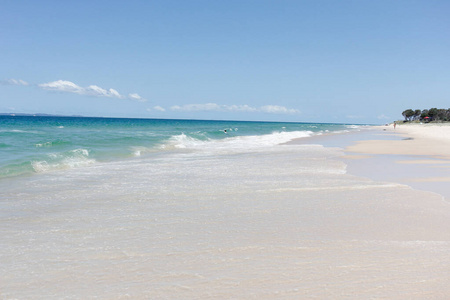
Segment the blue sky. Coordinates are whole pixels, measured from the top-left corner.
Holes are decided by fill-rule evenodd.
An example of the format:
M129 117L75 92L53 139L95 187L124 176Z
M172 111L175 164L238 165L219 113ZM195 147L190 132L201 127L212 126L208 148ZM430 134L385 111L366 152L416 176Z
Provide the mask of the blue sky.
M186 1L37 1L3 0L0 5L0 112L17 113L42 113L95 116L161 118L363 123L383 123L400 118L404 109L450 108L450 1L379 0L339 1L332 0L290 1Z

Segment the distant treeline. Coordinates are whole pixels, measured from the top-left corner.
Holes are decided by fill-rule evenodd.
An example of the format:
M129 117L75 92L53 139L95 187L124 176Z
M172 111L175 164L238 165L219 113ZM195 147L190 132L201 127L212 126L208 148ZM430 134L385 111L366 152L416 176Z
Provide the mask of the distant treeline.
M425 110L415 109L417 110L408 109L402 112L403 117L404 115L405 121L423 121L427 122L434 121L450 121L450 109L445 109L431 108L429 109L423 109Z

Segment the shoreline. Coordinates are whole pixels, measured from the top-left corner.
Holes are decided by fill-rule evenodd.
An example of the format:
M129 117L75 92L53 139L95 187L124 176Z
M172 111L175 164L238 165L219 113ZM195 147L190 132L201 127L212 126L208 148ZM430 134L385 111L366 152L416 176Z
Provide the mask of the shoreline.
M395 163L401 156L408 161L408 156L367 154L344 152L344 148L357 142L378 139L397 141L405 137L387 132L377 127L367 127L360 131L305 138L295 141L305 145L257 148L255 152L246 150L225 152L219 146L215 153L170 155L161 160L148 157L122 162L114 162L53 173L8 185L3 191L1 232L4 239L0 260L3 289L0 293L3 298L62 297L85 298L180 298L253 298L264 299L287 298L349 298L354 299L379 298L394 299L434 297L449 295L450 236L450 205L438 194L414 189L407 185L355 175L352 165L375 173L381 162L396 166L404 173L404 168L422 168L432 159L421 157L421 164Z
M433 157L439 159L443 159L450 160L450 129L450 125L444 124L440 125L436 124L402 124L393 129L393 126L376 126L372 129L382 131L387 134L396 134L404 138L394 141L387 142L383 139L379 139L359 141L354 145L346 147L346 151L369 154L390 154Z
M351 174L367 177L376 180L395 182L408 185L414 189L433 192L442 196L444 200L450 201L450 189L448 185L450 178L448 171L450 170L450 126L446 125L426 124L407 124L398 126L395 130L392 126L378 126L371 129L382 134L377 135L377 139L359 140L344 148L345 156L343 157L348 166L347 170Z
M342 148L344 155L338 158L347 165L347 173L356 176L369 178L376 181L393 182L407 185L414 189L437 193L443 197L446 201L450 201L450 189L448 185L450 178L449 172L450 168L450 124L400 124L394 129L392 125L386 126L370 126L359 131L333 135L329 134L310 137L293 141L292 144L307 144L316 143L328 147L337 147Z

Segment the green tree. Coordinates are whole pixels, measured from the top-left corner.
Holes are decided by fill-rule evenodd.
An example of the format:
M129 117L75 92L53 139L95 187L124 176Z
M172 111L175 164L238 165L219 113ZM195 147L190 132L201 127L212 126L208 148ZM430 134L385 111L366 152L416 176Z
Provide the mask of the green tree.
M428 116L429 118L428 111L429 113L428 109L426 109L422 110L422 112L420 118L421 121L425 120Z
M413 120L419 120L420 117L422 112L420 109L416 109L414 112L413 118L415 119Z
M446 120L446 116L447 110L445 109L438 109L437 116L437 120L444 121Z
M430 121L438 120L439 119L438 114L439 112L437 108L430 108L428 112L428 116L429 116L431 120Z
M405 121L411 121L411 119L414 115L414 111L412 109L408 109L404 111L403 111L402 115L405 117Z
M447 109L445 115L445 121L450 121L450 109Z

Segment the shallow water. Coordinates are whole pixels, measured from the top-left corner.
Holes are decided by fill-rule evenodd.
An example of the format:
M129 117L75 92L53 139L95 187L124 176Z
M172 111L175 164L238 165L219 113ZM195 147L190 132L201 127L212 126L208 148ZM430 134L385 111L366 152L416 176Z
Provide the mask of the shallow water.
M346 174L346 165L339 158L343 149L326 147L317 144L285 145L264 142L264 138L248 147L233 140L212 141L218 145L196 143L180 151L105 162L18 178L6 178L0 181L1 253L0 257L1 297L7 299L119 299L123 298L182 299L338 298L445 299L450 295L450 259L449 204L436 194L413 190L405 185L366 179ZM239 137L243 142L250 137Z
M224 121L142 119L63 117L48 117L0 116L0 178L30 175L86 166L102 162L116 161L140 156L160 154L177 151L181 152L207 148L214 154L219 154L219 151L245 147L250 148L277 144L298 138L330 132L358 130L359 126L340 124L324 124L302 123Z

